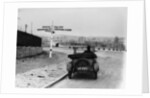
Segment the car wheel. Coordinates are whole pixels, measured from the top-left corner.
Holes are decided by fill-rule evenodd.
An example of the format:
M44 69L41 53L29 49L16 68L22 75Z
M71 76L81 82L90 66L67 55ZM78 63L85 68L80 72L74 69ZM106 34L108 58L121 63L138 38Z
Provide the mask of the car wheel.
M97 72L94 72L94 79L97 79Z
M72 72L69 72L68 74L68 78L71 79L72 79Z

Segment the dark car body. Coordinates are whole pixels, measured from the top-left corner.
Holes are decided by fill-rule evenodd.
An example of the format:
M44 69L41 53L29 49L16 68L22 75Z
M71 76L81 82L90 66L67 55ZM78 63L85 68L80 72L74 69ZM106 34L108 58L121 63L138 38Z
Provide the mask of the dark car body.
M81 53L73 54L68 56L71 60L72 61L67 64L68 76L70 79L72 78L74 73L82 73L80 74L84 73L88 73L93 75L96 80L97 78L97 73L99 70L99 66L96 60L97 56L96 58L96 55L91 52L92 53L88 53L84 52L86 53Z

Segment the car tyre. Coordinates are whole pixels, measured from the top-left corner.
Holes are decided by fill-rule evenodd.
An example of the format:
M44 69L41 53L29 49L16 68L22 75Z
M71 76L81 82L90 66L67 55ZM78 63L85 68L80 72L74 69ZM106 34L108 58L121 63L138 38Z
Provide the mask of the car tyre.
M94 72L94 79L97 79L97 72Z
M68 78L71 79L72 79L72 72L69 72L68 74Z

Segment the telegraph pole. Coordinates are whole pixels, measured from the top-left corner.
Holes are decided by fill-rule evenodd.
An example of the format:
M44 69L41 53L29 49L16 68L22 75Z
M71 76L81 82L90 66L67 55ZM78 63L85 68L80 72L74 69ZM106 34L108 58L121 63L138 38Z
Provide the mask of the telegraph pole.
M33 29L32 25L33 25L31 21L31 34L33 34Z
M25 25L25 33L27 33L27 29L28 25L26 23Z

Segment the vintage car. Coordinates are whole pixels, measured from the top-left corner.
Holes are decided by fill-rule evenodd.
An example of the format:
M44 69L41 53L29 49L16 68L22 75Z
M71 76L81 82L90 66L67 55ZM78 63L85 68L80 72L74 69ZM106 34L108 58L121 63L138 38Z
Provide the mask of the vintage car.
M95 54L91 52L92 53L78 53L69 55L67 56L71 59L71 63L70 61L67 65L68 76L70 80L73 76L75 74L73 73L85 74L87 73L92 74L93 78L96 79L97 79L97 73L99 70L99 66L96 60L96 58L97 58Z

